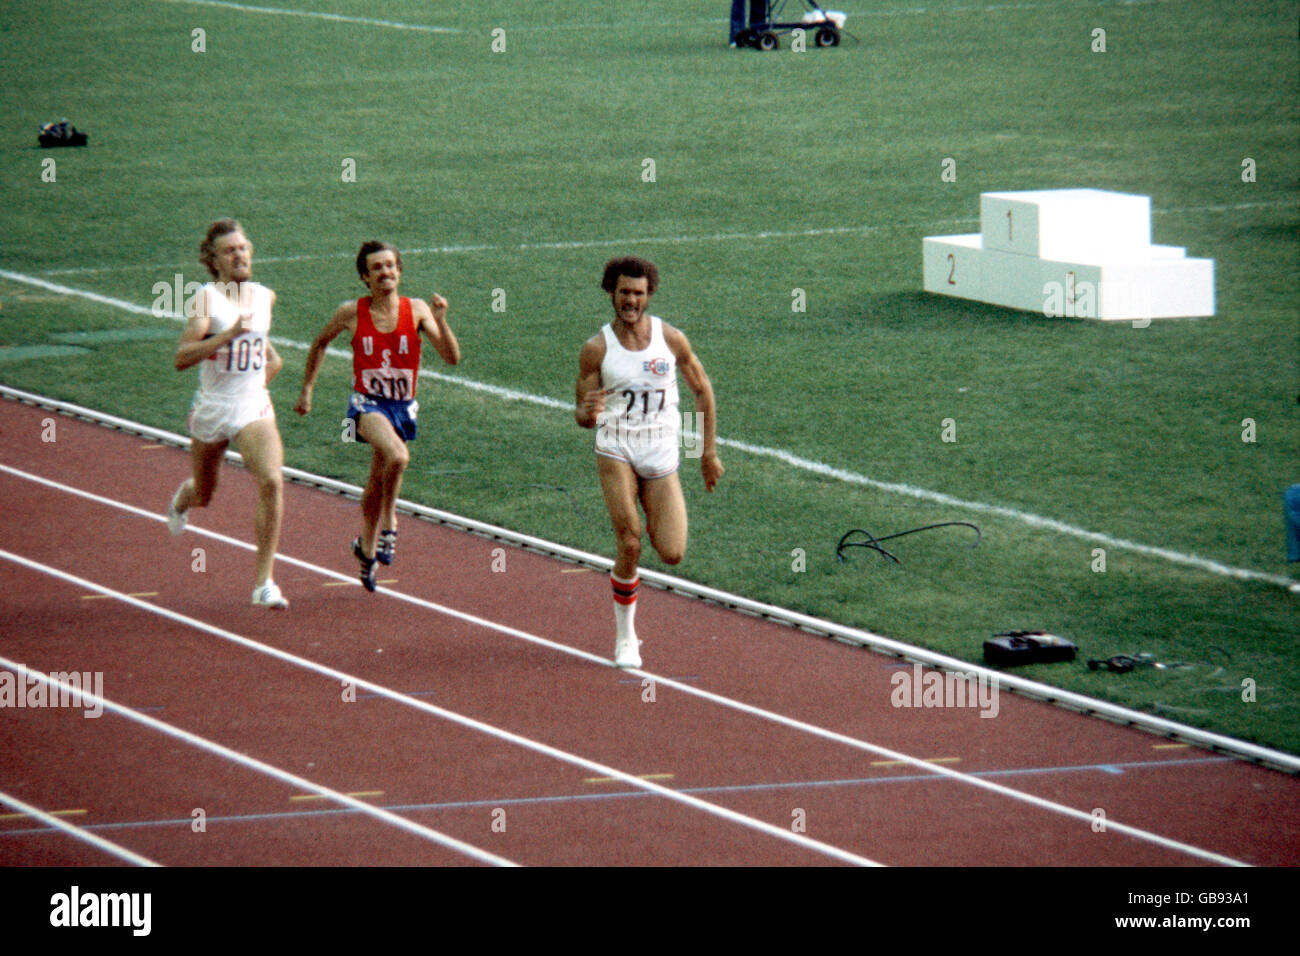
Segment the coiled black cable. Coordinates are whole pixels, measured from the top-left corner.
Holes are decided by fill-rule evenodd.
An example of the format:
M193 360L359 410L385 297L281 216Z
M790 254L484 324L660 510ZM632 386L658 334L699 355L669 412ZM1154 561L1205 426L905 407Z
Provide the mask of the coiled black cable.
M952 526L967 527L975 531L976 539L971 548L976 547L983 535L976 524L960 521L948 521L923 526L880 537L875 536L865 529L852 529L844 534L839 541L836 548L837 560L843 562L847 560L844 553L846 549L856 547L866 548L877 551L883 556L901 565L901 560L882 546L880 542L931 529ZM851 542L847 540L854 534L861 534L866 536L868 540Z

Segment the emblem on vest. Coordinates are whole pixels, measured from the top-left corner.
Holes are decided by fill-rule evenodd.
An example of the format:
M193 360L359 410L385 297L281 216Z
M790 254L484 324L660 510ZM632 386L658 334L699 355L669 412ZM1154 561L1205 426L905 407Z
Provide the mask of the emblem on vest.
M642 362L644 372L648 372L657 375L666 375L669 370L669 363L667 359L663 358L656 358Z

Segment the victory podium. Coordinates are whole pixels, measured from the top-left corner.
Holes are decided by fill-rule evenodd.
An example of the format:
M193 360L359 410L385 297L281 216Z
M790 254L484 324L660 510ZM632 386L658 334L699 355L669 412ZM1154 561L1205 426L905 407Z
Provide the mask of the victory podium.
M1214 260L1187 257L1185 248L1151 244L1150 197L1090 189L982 193L980 233L923 238L923 278L926 291L1050 316L1145 322L1149 319L1210 316L1214 315Z

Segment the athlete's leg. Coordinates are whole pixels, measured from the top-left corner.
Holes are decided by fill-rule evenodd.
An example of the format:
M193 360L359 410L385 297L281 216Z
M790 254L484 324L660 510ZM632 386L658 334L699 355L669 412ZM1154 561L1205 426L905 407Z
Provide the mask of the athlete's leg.
M362 549L373 557L374 551L374 541L377 534L379 519L378 509L382 498L383 472L383 456L379 448L374 448L368 477L361 501L362 507L362 533L359 539L362 544Z
M641 550L642 524L637 505L639 480L628 463L597 455L598 475L616 539L617 556L613 570L616 577L629 580L635 577Z
M386 564L391 564L394 557L397 529L397 505L404 476L405 464L393 483L386 496L386 511L381 517L379 529L380 533L378 548L383 552L379 558ZM404 442L402 448L407 452L407 461L409 466L409 450Z
M684 498L677 471L661 478L642 480L641 500L645 511L647 530L651 543L663 561L670 565L677 565L684 557L687 541L688 520Z
M382 564L391 565L394 559L396 543L396 501L400 493L401 477L399 476L396 487L388 499L387 506L378 517L375 526L376 536L374 547L374 557ZM374 497L382 502L385 497L384 485L385 460L381 451L376 449L372 456L370 475L366 486L376 488Z
M373 447L374 453L366 489L362 499L363 533L361 537L362 549L367 557L374 558L381 520L392 520L405 469L409 463L409 450L387 417L376 411L360 415L358 422L358 434Z
M257 486L258 494L255 522L255 530L257 545L257 585L262 585L272 578L275 553L278 546L283 510L283 480L282 476L283 454L281 441L274 417L253 422L243 428L235 437L234 442Z
M381 530L396 530L397 524L397 510L396 503L399 497L406 466L404 465L402 469L396 476L391 489L391 494L387 497L385 513L381 517ZM409 450L407 450L407 462L409 465Z
M185 481L177 491L173 504L176 511L183 513L192 507L206 507L210 502L216 489L220 467L229 443L224 441L212 443L204 442L192 437L190 449L192 470L192 476Z
M597 455L598 473L616 538L617 555L611 576L616 627L615 663L623 667L641 667L634 621L639 585L638 565L641 548L642 526L637 506L639 480L628 463Z

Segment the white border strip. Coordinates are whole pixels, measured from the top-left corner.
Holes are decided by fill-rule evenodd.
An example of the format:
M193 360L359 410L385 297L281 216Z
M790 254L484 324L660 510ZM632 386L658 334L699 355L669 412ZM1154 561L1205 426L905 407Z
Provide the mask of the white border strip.
M0 792L0 803L3 803L52 827L63 831L78 839L86 842L105 852L126 862L143 867L159 867L160 864L95 834L65 821L4 792Z
M1214 560L1112 536L1009 507L966 500L912 485L881 481L862 474L801 457L787 450L751 444L718 436L716 444L757 456L772 458L795 468L844 482L947 506L1000 517L1104 546L1110 549L1127 551L1239 580L1260 581L1288 589L1294 582L1289 577L1226 565ZM559 410L572 410L572 403L548 397L421 369L420 377L440 381L514 401L522 401ZM57 284L28 275L0 270L0 277L46 289L60 294L76 296L136 314L159 317L152 309L122 300ZM274 345L306 351L311 344L272 336ZM332 357L350 359L350 352L331 346L325 353ZM182 315L171 313L164 316L182 322Z
M518 866L511 861L357 799L278 768L225 746L156 719L83 689L81 697L93 699L96 705L193 746L298 788L305 789L373 817L421 838L461 853L481 862L499 866ZM83 587L159 612L159 608L42 565L38 565L21 556L0 550L0 557L35 570L47 573ZM67 692L74 690L71 685L32 670L21 664L0 656L0 666Z
M1300 774L1300 757L1228 737L996 670L869 632L750 599L650 569L640 569L642 579L655 586L797 628L954 673L972 673L997 682L999 687L1028 697L1258 763L1293 774ZM408 501L397 502L403 513L606 572L613 569L612 559ZM52 410L185 449L190 445L187 437L68 403L39 396L0 384L0 396ZM285 466L284 476L295 482L359 499L363 491L361 487ZM229 461L243 464L238 452L228 451ZM23 473L0 465L0 470Z
M237 645L387 699L531 751L647 791L843 862L863 866L878 866L882 864L856 854L614 768L441 707L353 675L242 636L156 604L147 602L72 574L0 549L1 558L217 637ZM371 813L381 813L415 832L425 830L465 853L493 856L365 803L244 756L214 743L197 744L201 739L91 694L82 694L102 701L105 706L192 743L214 748L238 762L260 765L258 769ZM27 668L0 657L0 665L30 673ZM314 570L351 581L345 576L319 567ZM39 674L43 681L65 686ZM382 593L396 594L383 588ZM244 542L233 542L247 548Z

